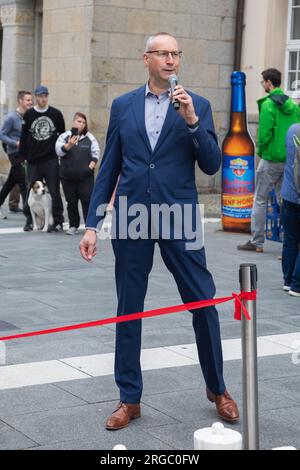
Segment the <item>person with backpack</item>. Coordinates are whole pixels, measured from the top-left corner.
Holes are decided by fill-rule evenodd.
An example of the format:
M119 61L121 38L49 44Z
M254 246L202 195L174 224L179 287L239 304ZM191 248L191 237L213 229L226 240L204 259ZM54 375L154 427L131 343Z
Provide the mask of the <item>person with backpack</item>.
M284 285L283 289L289 293L292 297L300 297L300 253L299 249L300 241L300 124L296 124L291 127L288 132L286 141L287 151L287 157L281 194L283 199L282 214L282 218L284 233L283 253L282 260L282 266L284 281Z
M0 194L0 219L7 219L6 215L1 208L7 197L16 184L19 185L23 201L23 209L24 207L27 195L27 190L25 170L22 159L19 158L19 149L22 126L23 118L24 113L32 107L33 101L33 97L30 91L20 90L17 95L17 100L18 106L16 110L8 114L0 131L0 139L3 143L3 147L9 158L11 166L7 179L2 188Z
M281 187L283 177L286 158L286 148L285 143L288 130L293 124L300 122L300 109L298 105L282 91L280 87L281 83L281 72L276 69L269 69L261 73L263 78L261 84L268 95L258 101L259 113L258 146L257 153L261 159L258 166L256 174L256 185L251 225L252 238L245 244L237 246L238 250L250 251L259 253L263 253L263 247L265 239L266 212L269 193L276 187Z

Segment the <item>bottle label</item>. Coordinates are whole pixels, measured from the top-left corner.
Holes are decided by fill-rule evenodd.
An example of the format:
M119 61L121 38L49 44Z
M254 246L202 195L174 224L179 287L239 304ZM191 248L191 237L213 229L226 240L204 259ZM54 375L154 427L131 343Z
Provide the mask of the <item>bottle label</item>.
M250 220L251 216L254 196L255 178L255 156L233 156L223 155L223 168L222 172L223 182L222 212L223 216L239 219L246 219Z

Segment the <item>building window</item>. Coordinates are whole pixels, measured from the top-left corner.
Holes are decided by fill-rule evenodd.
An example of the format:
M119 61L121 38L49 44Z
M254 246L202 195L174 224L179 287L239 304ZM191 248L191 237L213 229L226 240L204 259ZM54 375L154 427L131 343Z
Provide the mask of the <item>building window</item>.
M298 97L300 90L300 0L289 0L288 29L287 47L286 58L286 79L285 88L287 93L291 95L295 92Z

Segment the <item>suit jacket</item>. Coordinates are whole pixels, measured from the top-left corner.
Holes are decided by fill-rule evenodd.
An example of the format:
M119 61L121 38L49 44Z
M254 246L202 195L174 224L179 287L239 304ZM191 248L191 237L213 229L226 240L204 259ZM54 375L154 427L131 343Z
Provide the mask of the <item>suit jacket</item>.
M130 216L126 220L120 220L120 196L126 196L128 207L137 204L143 204L150 211L151 204L166 204L170 206L177 204L181 207L187 204L192 208L193 229L197 230L195 217L198 201L195 180L195 165L196 161L201 170L208 175L214 175L218 170L221 163L221 153L218 146L209 102L204 98L189 92L193 100L196 113L200 119L199 128L194 133L190 132L184 119L176 112L170 103L164 124L156 146L152 152L145 126L145 86L113 100L106 142L106 146L99 172L96 180L85 227L97 228L104 217L103 211L97 211L99 206L107 205L112 195L120 174L115 203L117 228L118 235L118 222L124 234L134 217ZM170 238L174 239L174 232L178 223L175 216L171 221ZM160 226L155 228L158 236L165 238Z

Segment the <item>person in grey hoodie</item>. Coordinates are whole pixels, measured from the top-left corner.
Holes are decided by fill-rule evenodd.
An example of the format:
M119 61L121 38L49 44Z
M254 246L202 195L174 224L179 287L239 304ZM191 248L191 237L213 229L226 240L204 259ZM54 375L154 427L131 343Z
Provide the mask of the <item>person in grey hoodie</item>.
M25 170L22 164L22 159L18 158L18 153L22 127L23 117L24 113L32 107L33 99L31 92L22 90L18 92L17 99L18 106L16 110L8 114L0 131L0 140L5 144L9 160L10 160L11 166L8 177L1 190L0 195L0 219L6 219L7 217L1 207L12 189L17 185L20 187L24 207L27 194L27 187L26 183Z

